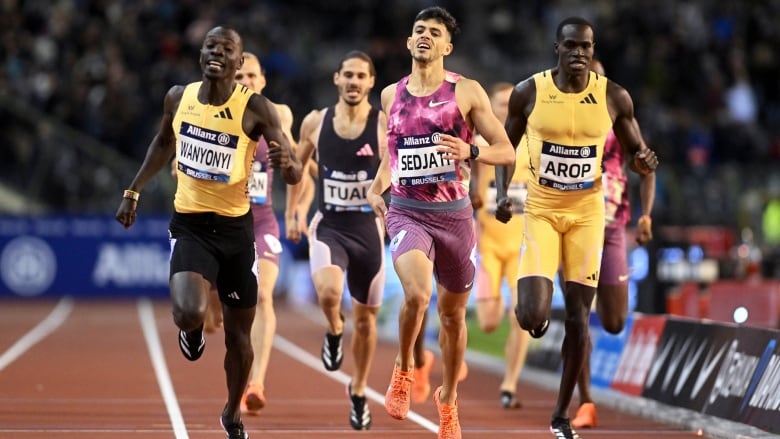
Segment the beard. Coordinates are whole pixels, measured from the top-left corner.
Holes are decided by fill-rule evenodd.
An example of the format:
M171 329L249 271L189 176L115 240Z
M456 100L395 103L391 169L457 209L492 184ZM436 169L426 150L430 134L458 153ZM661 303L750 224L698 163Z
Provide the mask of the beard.
M412 56L415 61L422 64L426 64L431 62L433 58L430 54L425 54L413 53Z
M356 98L353 98L349 97L345 92L342 98L342 100L348 105L352 106L356 106L360 104L364 99L365 95L361 94Z

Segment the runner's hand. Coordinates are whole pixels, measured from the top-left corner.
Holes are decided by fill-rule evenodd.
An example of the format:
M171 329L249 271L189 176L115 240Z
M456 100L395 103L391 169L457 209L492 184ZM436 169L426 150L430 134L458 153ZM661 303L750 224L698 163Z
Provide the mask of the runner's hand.
M470 193L470 199L473 209L476 210L480 209L484 204L484 202L480 194L476 193Z
M648 148L644 148L636 152L631 163L631 169L641 175L646 175L655 171L659 163L658 159L654 151Z
M637 222L636 235L636 241L639 245L643 245L647 243L652 240L652 221L647 217L643 217Z
M466 160L470 158L471 153L470 144L464 142L461 138L446 134L441 133L437 139L435 139L433 143L437 145L436 151L441 154L441 159L452 160Z
M299 221L297 214L293 213L292 215L285 215L285 231L286 239L296 244L298 244L301 240L302 235L307 233L301 231L301 221Z
M136 217L136 213L137 201L129 198L123 198L123 199L115 215L116 220L126 228L124 229L129 229L135 221Z
M297 225L298 230L301 235L309 236L307 220L307 216L308 212L301 207L297 211L296 215Z
M368 203L371 207L375 214L382 222L384 227L385 223L387 212L387 207L383 197L375 193L369 191L366 198Z
M511 219L513 215L513 209L512 200L508 197L502 197L497 200L497 207L495 215L495 218L499 221L503 223L508 223Z
M290 164L291 159L290 158L291 153L289 145L285 144L284 146L275 141L270 141L268 144L268 161L274 169L282 169L287 168Z

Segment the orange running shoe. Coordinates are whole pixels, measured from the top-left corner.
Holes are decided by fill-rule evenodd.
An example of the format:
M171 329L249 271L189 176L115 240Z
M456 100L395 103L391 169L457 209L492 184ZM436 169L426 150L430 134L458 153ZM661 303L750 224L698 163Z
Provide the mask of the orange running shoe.
M461 366L459 372L458 379L457 377L458 382L462 382L463 381L467 378L468 374L468 366L465 360L465 359L461 362Z
M263 387L254 383L250 383L247 387L241 401L241 413L249 415L259 415L260 410L264 408L266 404L266 400Z
M453 405L442 404L440 400L440 393L443 387L439 386L434 393L434 398L440 418L440 423L438 433L438 439L461 439L461 428L459 423L457 402Z
M410 397L412 384L414 379L412 371L402 371L397 364L394 366L390 384L385 396L385 407L388 414L392 417L401 420L406 419L408 413L410 408Z
M419 404L425 402L430 392L430 374L435 358L433 352L429 350L425 350L423 354L424 362L422 366L414 369L414 381L412 387L412 391L411 395L412 401Z
M597 424L597 415L596 408L594 403L582 403L578 409L575 417L571 422L572 427L577 428L594 428Z

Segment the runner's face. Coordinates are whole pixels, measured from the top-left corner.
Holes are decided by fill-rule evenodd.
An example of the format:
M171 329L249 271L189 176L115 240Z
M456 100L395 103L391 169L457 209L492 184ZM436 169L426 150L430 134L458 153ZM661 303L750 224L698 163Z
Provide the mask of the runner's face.
M256 58L251 57L247 57L244 61L243 65L236 73L235 77L236 81L257 93L261 93L266 84L266 79L263 73L260 65Z
M340 101L341 100L349 105L357 105L364 101L367 97L374 85L375 77L371 75L369 63L358 58L352 58L343 62L340 70L334 74L334 84L338 87Z
M503 123L505 122L507 117L508 111L508 104L513 88L508 88L503 90L496 92L490 99L492 109L497 118Z
M595 44L593 40L593 31L589 26L581 25L565 25L562 30L562 37L560 41L556 43L556 50L559 56L559 66L566 71L572 73L577 73L588 72L590 68L590 64L593 57Z
M433 19L415 21L412 34L407 40L407 46L413 58L417 61L427 63L444 56L449 55L452 50L451 37L445 25Z
M204 76L210 79L220 79L229 78L232 80L236 71L242 64L242 53L240 37L235 32L220 28L216 28L208 33L201 48L200 59L201 66Z

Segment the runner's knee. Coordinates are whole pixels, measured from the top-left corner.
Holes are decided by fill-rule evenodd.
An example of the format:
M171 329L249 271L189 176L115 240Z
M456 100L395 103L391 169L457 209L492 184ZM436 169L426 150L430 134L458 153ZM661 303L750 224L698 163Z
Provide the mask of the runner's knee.
M173 319L176 326L185 331L189 332L198 328L203 323L205 315L205 308L201 310L202 309L191 307L189 308L174 308L173 313Z
M612 334L617 334L621 332L625 326L626 316L621 314L613 314L615 313L604 316L599 315L603 328L608 332Z
M549 318L550 306L550 302L552 297L553 285L551 280L538 276L530 276L518 280L517 289L518 304L514 310L516 319L521 328L525 330L530 330L539 328Z

